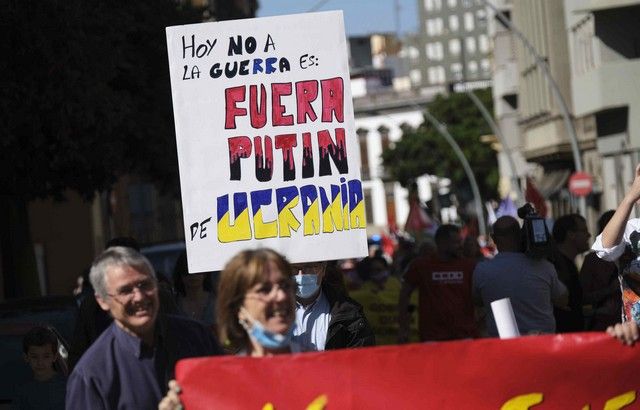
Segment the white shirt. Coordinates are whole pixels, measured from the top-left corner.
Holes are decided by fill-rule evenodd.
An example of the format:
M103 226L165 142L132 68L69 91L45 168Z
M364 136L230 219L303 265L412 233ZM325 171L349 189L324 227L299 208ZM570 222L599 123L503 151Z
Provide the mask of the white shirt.
M301 345L303 351L324 351L325 347L329 324L331 319L330 306L326 297L321 290L317 299L306 307L296 301L296 325L294 332L293 341Z
M635 218L627 221L623 237L621 242L609 248L605 248L602 243L602 233L596 237L595 241L592 248L600 258L609 261L615 261L621 257L625 250L626 245L630 244L630 235L635 231L640 231L640 219Z

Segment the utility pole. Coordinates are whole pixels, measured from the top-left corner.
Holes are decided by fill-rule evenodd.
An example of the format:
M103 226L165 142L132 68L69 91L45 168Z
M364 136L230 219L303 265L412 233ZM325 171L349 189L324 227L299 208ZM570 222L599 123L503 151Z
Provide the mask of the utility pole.
M515 189L518 196L518 205L522 205L525 202L523 193L519 183L515 164L512 155L511 149L507 143L507 141L499 126L496 124L491 115L485 106L475 94L474 92L467 87L465 87L465 92L480 111L485 120L489 125L494 133L497 137L507 158L511 173L511 181L512 189Z

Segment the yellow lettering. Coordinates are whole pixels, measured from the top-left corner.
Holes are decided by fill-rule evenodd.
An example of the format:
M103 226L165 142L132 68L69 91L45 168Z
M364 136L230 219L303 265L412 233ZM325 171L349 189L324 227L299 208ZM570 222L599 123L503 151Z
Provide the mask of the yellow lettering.
M315 399L307 406L307 410L323 410L325 409L328 402L328 399L326 395L320 395Z
M218 221L218 238L220 242L226 243L251 239L251 231L249 213L247 209L244 209L236 219L234 225L231 225L230 218L230 213L228 212Z
M262 410L274 410L274 407L272 403L267 403L263 406Z
M341 205L341 196L342 195L338 194L335 199L323 212L323 233L330 233L334 231L334 226L337 231L343 231L343 223Z
M623 394L610 399L605 403L604 410L616 410L621 409L635 402L636 398L636 391L630 391Z
M291 229L297 231L301 224L296 218L292 211L292 208L296 207L299 201L299 197L297 196L287 204L278 215L279 233L280 237L291 237Z
M316 235L320 233L320 209L319 200L315 200L310 206L307 211L303 218L304 228L304 236L312 235Z
M528 394L517 396L504 403L500 410L525 410L529 409L534 406L541 403L543 400L543 393L532 393Z
M356 206L350 214L350 223L351 229L358 228L366 228L366 222L365 207L364 200L361 200Z
M258 239L272 238L277 237L278 228L277 225L277 221L273 221L265 222L263 218L263 214L262 209L258 210L253 219L254 219L255 238Z

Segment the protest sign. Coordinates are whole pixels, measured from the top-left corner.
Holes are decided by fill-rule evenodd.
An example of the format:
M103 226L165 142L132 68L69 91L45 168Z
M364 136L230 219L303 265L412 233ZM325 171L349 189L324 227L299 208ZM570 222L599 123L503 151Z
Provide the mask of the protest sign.
M637 374L637 364L640 359L640 347L624 346L603 332L542 336L531 336L505 340L491 339L417 344L282 355L263 358L239 357L223 357L183 360L177 364L176 375L182 390L181 399L188 409L232 408L237 409L486 409L606 409L639 408L636 398L640 385Z
M167 38L186 240L190 273L221 269L229 258L241 250L249 248L270 247L284 254L293 262L314 261L366 256L366 221L362 184L360 178L360 157L353 116L344 25L341 12L317 13L167 27Z

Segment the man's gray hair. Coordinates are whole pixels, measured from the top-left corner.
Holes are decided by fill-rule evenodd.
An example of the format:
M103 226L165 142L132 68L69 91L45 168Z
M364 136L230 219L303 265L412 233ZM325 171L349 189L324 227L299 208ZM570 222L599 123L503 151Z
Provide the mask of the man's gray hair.
M146 257L132 248L116 246L117 247L111 247L102 252L94 261L91 268L89 277L96 294L102 298L106 298L108 294L106 287L105 277L108 270L114 267L119 267L128 266L155 278L156 276L152 265Z

